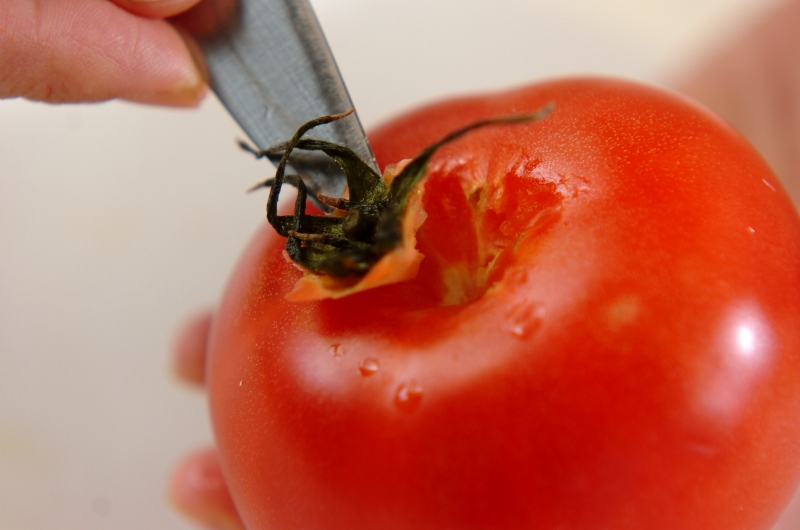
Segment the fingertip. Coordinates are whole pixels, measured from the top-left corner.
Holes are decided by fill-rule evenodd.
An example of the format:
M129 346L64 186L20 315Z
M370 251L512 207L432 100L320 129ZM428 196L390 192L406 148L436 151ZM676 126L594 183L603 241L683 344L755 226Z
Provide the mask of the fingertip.
M245 530L237 512L223 475L217 452L213 449L203 449L186 456L177 466L173 472L169 482L168 499L170 503L177 511L196 523L215 530Z
M199 386L204 384L205 377L205 368L206 352L212 320L212 314L209 310L193 317L181 326L174 343L172 359L172 371L179 380Z

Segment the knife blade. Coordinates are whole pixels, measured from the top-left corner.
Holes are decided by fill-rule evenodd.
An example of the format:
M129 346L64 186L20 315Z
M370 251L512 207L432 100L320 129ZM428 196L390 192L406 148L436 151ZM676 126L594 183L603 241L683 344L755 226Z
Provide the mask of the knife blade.
M214 28L196 39L203 52L210 78L209 83L213 91L256 146L265 149L288 140L303 123L320 116L341 113L353 107L351 99L309 0L211 0L217 4L213 9L206 5L206 13L213 13L215 20L205 26ZM343 175L334 163L319 153L302 153L291 158L290 163L314 192L336 197L340 196L345 184ZM307 137L343 144L353 150L377 172L378 168L357 113L310 132Z

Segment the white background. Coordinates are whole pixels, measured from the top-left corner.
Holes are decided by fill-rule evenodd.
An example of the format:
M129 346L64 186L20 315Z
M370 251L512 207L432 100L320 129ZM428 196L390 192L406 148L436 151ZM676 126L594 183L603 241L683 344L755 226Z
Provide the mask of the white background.
M53 106L17 100L0 101L0 530L187 529L191 527L170 511L164 499L164 481L174 460L185 451L211 442L202 394L175 383L168 373L167 353L177 321L216 300L236 257L263 218L264 195L244 195L245 187L269 175L271 168L237 151L233 139L244 136L211 96L196 110L170 110L123 103ZM442 96L505 87L566 73L608 73L655 82L668 82L728 34L776 2L757 0L318 0L313 2L366 128L411 105ZM784 521L781 530L797 530Z

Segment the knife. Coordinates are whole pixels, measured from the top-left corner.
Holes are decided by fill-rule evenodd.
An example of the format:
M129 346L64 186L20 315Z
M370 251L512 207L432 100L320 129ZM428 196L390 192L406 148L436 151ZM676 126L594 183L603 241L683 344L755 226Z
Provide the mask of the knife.
M342 113L354 107L309 0L204 0L198 7L203 8L201 30L194 35L203 52L211 88L258 149L265 149L289 140L301 125L320 116ZM340 197L346 181L335 163L320 153L305 152L289 158L291 167L301 175L312 192L311 199L318 193L333 197ZM369 166L378 172L378 167L356 112L350 116L309 132L308 137L345 145L357 153Z

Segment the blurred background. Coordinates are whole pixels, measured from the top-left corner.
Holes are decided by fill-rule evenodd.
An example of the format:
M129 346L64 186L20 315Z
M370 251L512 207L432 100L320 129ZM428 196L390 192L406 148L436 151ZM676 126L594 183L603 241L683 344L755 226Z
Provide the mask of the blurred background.
M168 352L178 323L197 310L214 304L242 248L264 218L265 194L245 195L245 188L272 173L270 164L255 161L234 146L243 135L212 95L196 110L171 110L124 103L54 106L18 100L0 101L0 524L1 530L190 529L190 525L171 512L164 498L165 480L174 461L184 452L211 442L203 394L174 381L169 373ZM693 66L726 37L778 3L770 0L455 0L312 0L366 128L410 106L445 96L507 87L564 74L604 73L659 83L669 83ZM798 499L776 529L800 529L800 503Z

